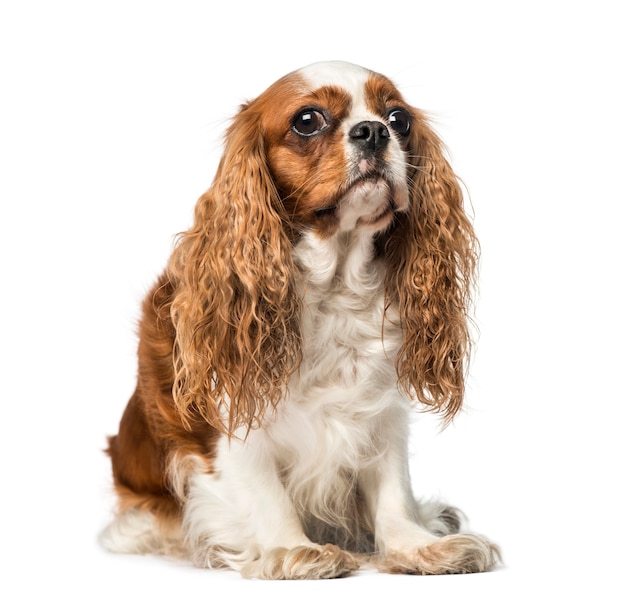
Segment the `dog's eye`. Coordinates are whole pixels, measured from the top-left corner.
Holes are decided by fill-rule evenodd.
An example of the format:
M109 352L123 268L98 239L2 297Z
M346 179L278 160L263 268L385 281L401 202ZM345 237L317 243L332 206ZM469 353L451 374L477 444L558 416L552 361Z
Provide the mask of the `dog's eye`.
M392 129L402 136L407 136L410 130L411 120L410 114L405 109L393 109L388 116L389 123Z
M328 126L328 124L324 116L320 111L312 109L307 109L300 112L293 121L292 126L293 130L299 135L306 137L312 136L320 132Z

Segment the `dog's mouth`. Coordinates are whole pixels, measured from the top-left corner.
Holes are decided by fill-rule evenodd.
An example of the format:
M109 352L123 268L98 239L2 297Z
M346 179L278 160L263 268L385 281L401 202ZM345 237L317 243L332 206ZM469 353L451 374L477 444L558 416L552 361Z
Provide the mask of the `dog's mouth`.
M319 220L336 214L343 203L355 197L379 196L386 195L386 201L379 199L380 205L377 209L374 205L371 215L364 215L364 222L373 223L391 213L405 211L408 205L408 193L389 182L387 178L377 173L370 173L351 182L336 195L327 205L315 210L313 215Z
M346 231L358 228L365 228L376 231L386 228L393 222L395 214L405 210L408 206L408 193L397 187L386 178L381 176L369 176L360 178L351 185L336 204L335 213L338 219L340 230Z

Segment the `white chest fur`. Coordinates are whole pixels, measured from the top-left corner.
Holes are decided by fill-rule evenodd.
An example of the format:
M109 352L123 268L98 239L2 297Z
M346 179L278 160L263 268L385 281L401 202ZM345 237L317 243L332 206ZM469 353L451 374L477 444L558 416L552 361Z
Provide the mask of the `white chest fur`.
M384 264L372 260L373 250L371 236L354 234L325 241L312 236L302 239L296 248L296 260L304 275L304 305L302 317L303 359L299 373L293 379L288 397L279 407L273 423L259 434L265 438L266 446L278 465L286 489L298 512L311 515L315 521L338 523L349 513L353 514L356 489L362 472L384 455L392 429L401 435L405 425L407 404L397 390L394 361L401 341L401 332L391 313L384 310Z
M304 274L304 307L302 315L303 361L299 376L293 381L292 390L294 401L308 400L317 395L326 393L331 389L348 393L356 401L358 396L374 394L394 383L395 375L393 364L400 341L400 331L391 314L385 315L384 279L385 271L383 264L372 259L373 251L371 235L354 233L329 240L321 240L311 235L300 241L295 250L296 260Z

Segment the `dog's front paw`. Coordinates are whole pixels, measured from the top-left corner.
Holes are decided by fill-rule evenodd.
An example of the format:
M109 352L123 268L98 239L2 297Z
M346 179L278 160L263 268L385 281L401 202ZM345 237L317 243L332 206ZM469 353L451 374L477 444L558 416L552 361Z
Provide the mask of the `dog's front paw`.
M356 557L334 545L328 544L323 546L301 546L289 549L283 548L272 549L261 554L258 559L251 563L242 570L243 576L251 578L274 579L323 579L344 577L360 567Z
M489 570L500 560L499 548L481 536L470 534L456 534L443 537L432 544L409 551L391 551L384 556L378 564L378 568L382 571L392 573L421 574L456 574L482 572Z

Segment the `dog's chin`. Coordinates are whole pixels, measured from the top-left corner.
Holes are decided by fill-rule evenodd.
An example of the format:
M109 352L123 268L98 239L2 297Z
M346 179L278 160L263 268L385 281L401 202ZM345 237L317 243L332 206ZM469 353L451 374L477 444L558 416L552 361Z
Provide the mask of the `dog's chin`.
M389 227L393 221L395 213L407 210L408 204L408 192L401 189L396 188L385 179L381 178L367 178L354 183L349 189L339 203L338 212L341 230L346 231L358 228L364 228L373 232L379 232Z
M385 207L375 214L369 217L359 219L357 224L374 232L378 232L387 229L393 221L396 210L393 207L390 201Z

